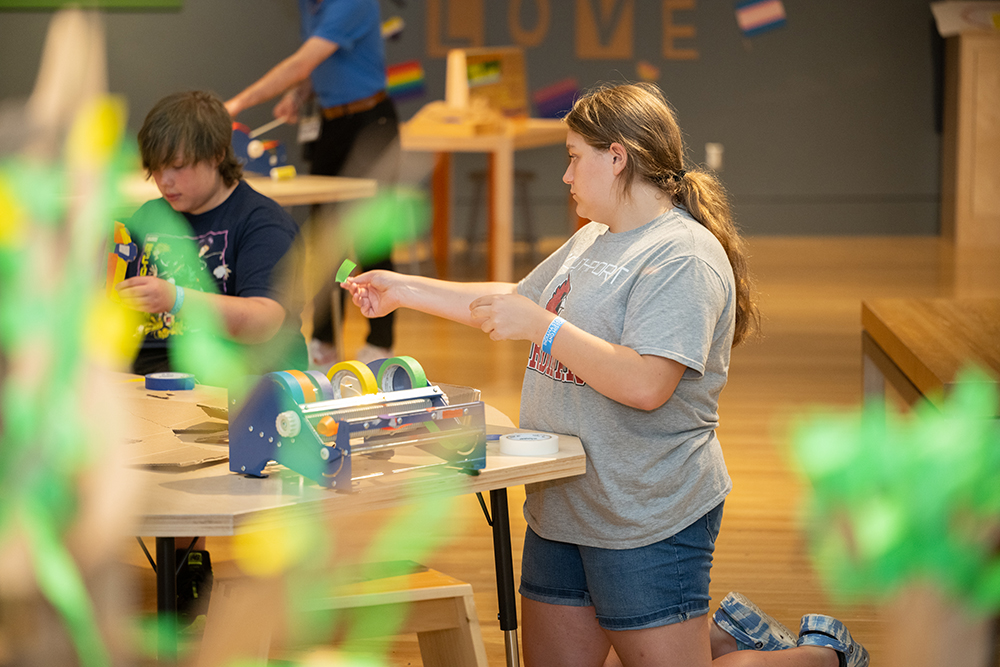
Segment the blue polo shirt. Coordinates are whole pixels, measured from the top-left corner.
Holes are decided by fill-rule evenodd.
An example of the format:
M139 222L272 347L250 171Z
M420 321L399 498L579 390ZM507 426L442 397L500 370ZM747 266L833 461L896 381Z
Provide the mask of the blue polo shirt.
M378 0L299 0L303 41L315 36L337 44L339 49L312 72L311 77L313 88L323 108L329 108L371 96L386 88L385 57Z

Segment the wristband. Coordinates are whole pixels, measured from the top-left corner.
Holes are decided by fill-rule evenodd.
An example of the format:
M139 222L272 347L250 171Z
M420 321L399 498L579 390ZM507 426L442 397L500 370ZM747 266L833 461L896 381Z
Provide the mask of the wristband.
M566 321L562 318L557 316L549 325L543 337L542 346L542 351L547 354L551 354L551 348L555 337L561 327Z
M184 288L178 285L175 285L175 301L172 307L169 312L170 315L176 315L182 307L184 300Z

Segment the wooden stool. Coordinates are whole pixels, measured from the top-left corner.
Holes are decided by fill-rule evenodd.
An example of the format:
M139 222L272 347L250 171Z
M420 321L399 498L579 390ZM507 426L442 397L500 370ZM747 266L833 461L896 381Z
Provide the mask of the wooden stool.
M352 638L416 633L424 667L487 667L487 659L474 603L471 585L434 570L414 564L417 571L349 584L338 588L334 596L310 598L305 610L340 610L348 612ZM280 599L280 587L271 582L242 577L228 578L216 578L198 663L203 666L224 664L236 658L267 664L271 636L278 623L276 615L262 614L260 610L275 609L274 600ZM385 618L402 620L389 633L384 630Z
M524 238L529 244L533 256L535 252L537 240L534 231L533 217L531 211L529 185L535 177L535 172L523 170L515 170L514 177L515 192L521 202L524 231ZM478 170L470 173L469 177L474 187L469 219L466 232L467 246L470 250L476 237L477 225L484 192L486 187L487 170Z

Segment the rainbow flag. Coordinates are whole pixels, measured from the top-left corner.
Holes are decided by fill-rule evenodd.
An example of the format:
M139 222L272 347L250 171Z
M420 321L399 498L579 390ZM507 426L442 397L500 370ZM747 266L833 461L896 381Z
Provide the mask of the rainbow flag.
M387 87L389 95L396 101L402 101L422 96L424 92L424 71L419 61L415 60L401 63L387 67Z
M578 85L575 78L568 78L537 90L531 95L538 112L539 117L546 118L561 118L570 110L579 93Z
M745 37L751 37L776 28L783 27L786 23L785 9L781 0L742 0L736 4L736 16L738 24Z

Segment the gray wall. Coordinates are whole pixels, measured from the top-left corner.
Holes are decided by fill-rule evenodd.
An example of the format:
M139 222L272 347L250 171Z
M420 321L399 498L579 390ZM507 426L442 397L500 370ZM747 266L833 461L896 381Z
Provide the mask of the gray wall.
M662 0L636 0L632 55L624 59L584 60L576 57L573 26L581 6L600 7L598 0L548 0L550 23L541 43L526 50L530 90L574 76L582 88L604 81L637 80L636 62L647 61L660 69L659 83L676 109L694 161L703 162L706 141L725 145L722 177L730 191L739 222L748 234L936 234L938 229L940 136L936 131L931 16L925 0L841 0L837 2L785 0L788 26L749 40L742 38L735 21L732 2L697 2L695 10L676 12L674 22L694 26L695 37L676 41L678 46L697 50L697 60L665 60ZM155 13L107 12L110 87L128 98L133 132L151 105L162 95L179 89L208 88L227 98L295 49L298 43L297 8L293 0L187 0L181 12ZM0 99L28 96L35 75L49 13L0 12ZM403 36L386 44L389 64L419 59L427 72L425 97L399 105L405 119L429 101L444 98L444 58L427 56L427 7L468 0L407 1L405 7L383 0L383 16L398 15L407 23ZM565 163L564 151L556 147L520 153L516 166L536 172L532 200L543 234L562 234L566 229L566 190L560 179ZM508 16L510 1L485 0L485 44L514 44ZM455 162L456 228L464 230L470 195L466 172L484 166L480 156L459 156ZM523 29L535 27L537 2L522 0L519 20ZM253 128L270 119L270 105L261 105L240 118ZM268 135L285 142L295 154L293 130L285 128ZM443 42L450 46L468 46L462 39L450 39L442 21Z

